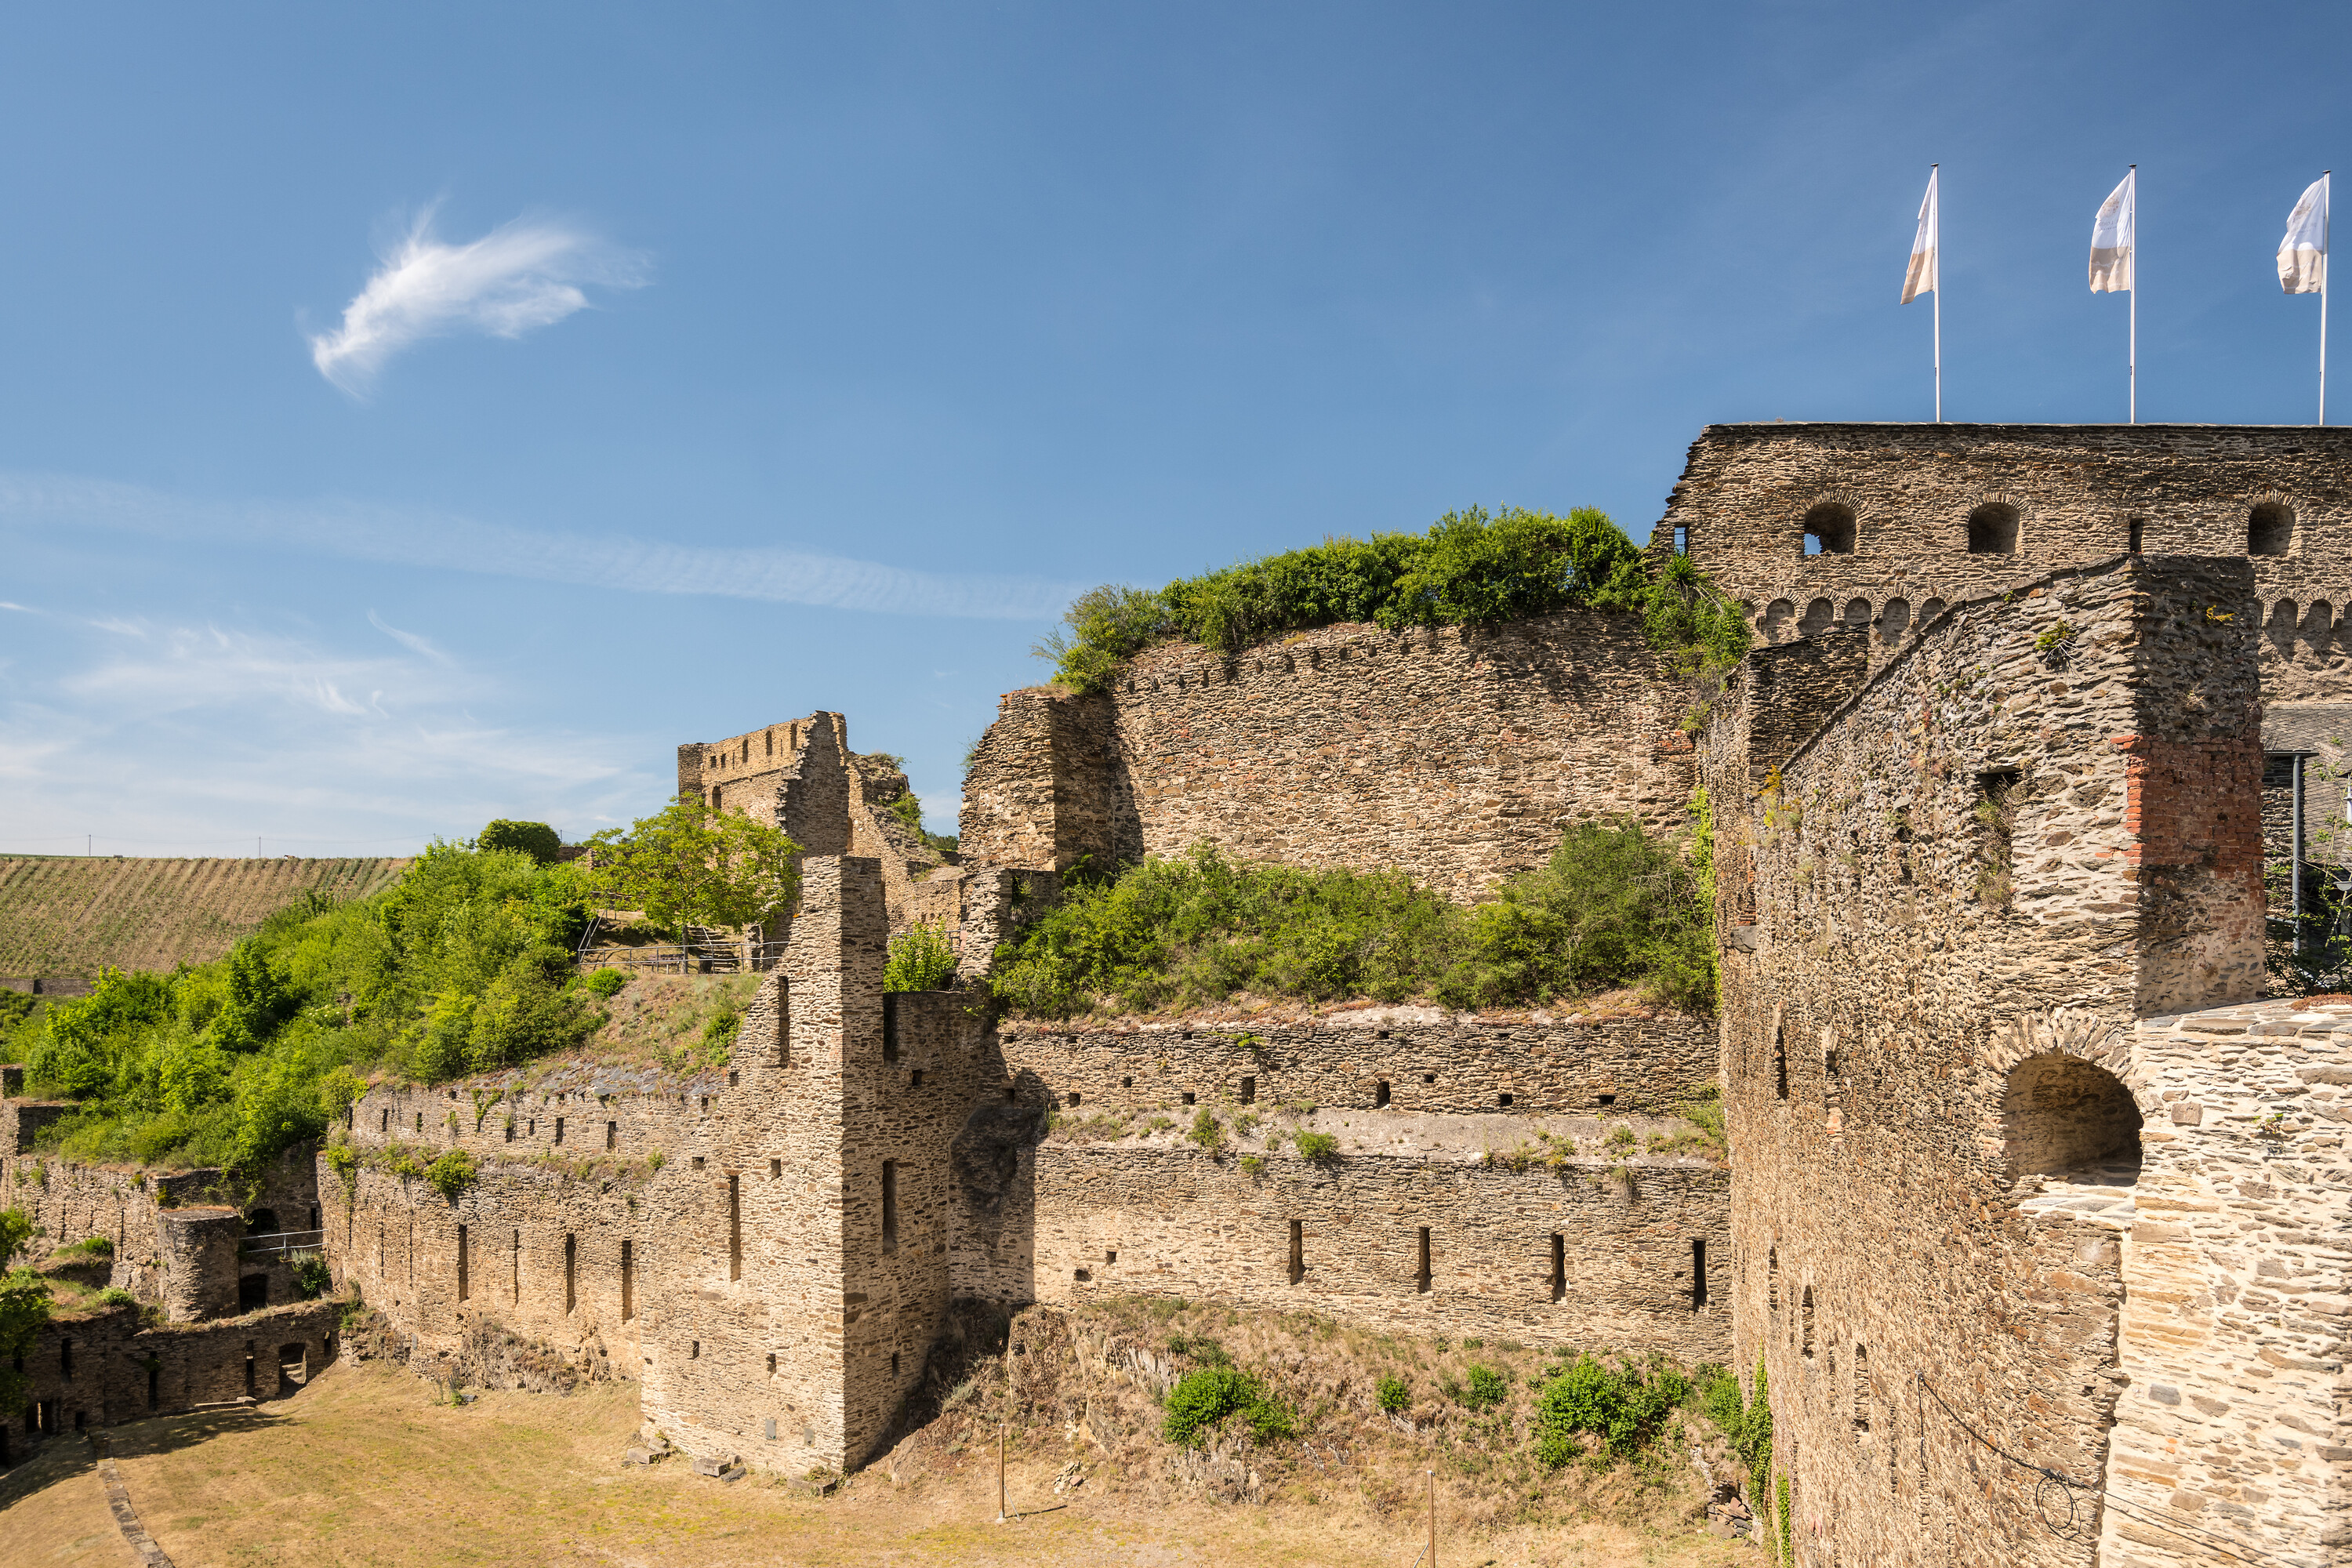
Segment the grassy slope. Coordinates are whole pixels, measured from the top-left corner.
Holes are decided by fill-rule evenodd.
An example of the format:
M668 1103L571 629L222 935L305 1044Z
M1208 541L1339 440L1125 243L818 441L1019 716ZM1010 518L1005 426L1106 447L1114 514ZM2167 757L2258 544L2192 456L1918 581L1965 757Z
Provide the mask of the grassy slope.
M370 894L387 885L408 862L399 858L294 859L0 857L0 975L95 976L102 966L167 972L179 963L199 963L218 958L270 914L313 889L341 901Z

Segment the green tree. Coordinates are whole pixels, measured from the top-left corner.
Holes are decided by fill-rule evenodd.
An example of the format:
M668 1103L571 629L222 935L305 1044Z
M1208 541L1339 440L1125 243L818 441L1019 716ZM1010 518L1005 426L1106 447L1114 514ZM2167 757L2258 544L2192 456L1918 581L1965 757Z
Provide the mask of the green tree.
M545 823L499 819L487 824L477 837L475 847L483 852L508 851L529 855L535 864L544 865L555 862L562 847L562 839L554 828Z
M957 953L941 931L919 921L889 940L884 979L885 992L918 992L947 988L952 984L958 965Z
M689 924L731 927L771 920L786 909L797 890L799 847L780 829L742 816L714 810L692 794L682 794L659 814L636 822L625 832L610 828L591 837L597 883L614 889L620 901L642 910L658 928L676 932Z
M0 1213L0 1272L5 1272L13 1257L26 1250L36 1228L33 1218L21 1207L13 1207ZM0 1401L0 1409L12 1408L5 1401Z
M30 1381L23 1373L12 1370L32 1350L40 1329L49 1319L49 1289L47 1283L28 1270L21 1269L0 1278L0 1410L16 1411L24 1406Z

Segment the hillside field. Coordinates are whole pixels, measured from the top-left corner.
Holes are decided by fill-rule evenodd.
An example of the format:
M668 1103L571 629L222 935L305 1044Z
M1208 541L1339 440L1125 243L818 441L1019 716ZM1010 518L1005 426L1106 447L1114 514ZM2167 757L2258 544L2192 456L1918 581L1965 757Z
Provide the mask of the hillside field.
M410 864L406 858L158 858L97 857L0 857L0 976L96 976L103 966L166 972L179 963L200 963L217 958L270 915L313 889L339 902L379 891Z

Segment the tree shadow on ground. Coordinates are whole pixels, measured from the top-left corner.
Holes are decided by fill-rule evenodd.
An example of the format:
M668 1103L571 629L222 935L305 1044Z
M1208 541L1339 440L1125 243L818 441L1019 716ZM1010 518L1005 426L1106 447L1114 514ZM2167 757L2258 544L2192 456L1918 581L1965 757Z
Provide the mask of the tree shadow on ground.
M194 1412L146 1418L105 1428L110 1455L119 1459L145 1457L178 1451L228 1432L263 1429L289 1424L289 1417L265 1407Z
M79 1436L60 1436L49 1438L27 1455L12 1446L10 1468L0 1473L0 1511L54 1485L89 1474L97 1463L90 1445Z

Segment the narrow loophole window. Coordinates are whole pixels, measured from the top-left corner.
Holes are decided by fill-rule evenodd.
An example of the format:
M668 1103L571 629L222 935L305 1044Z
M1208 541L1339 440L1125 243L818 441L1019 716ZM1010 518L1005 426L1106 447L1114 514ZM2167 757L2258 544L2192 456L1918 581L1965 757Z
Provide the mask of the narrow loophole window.
M1427 1293L1431 1288L1432 1274L1431 1257L1431 1227L1423 1226L1417 1229L1417 1252L1416 1288L1419 1292Z
M1692 1270L1691 1306L1694 1312L1704 1310L1707 1303L1706 1260L1706 1244L1703 1238L1695 1238L1692 1242Z
M568 1234L564 1239L564 1309L567 1313L573 1311L576 1306L576 1237Z
M1551 1264L1549 1287L1551 1298L1555 1302L1564 1300L1566 1292L1565 1260L1565 1238L1563 1234L1556 1233L1550 1237Z
M607 1152L616 1151L617 1145L617 1121L607 1121L605 1148Z
M462 1302L469 1299L469 1280L467 1253L467 1227L461 1225L457 1228L457 1299Z
M1303 1220L1293 1219L1289 1223L1289 1243L1288 1273L1289 1282L1295 1286L1302 1280L1306 1267L1303 1253Z
M620 1316L625 1322L635 1317L634 1291L634 1243L625 1239L621 1244L620 1272L621 1302Z
M1375 1090L1375 1108L1386 1108L1391 1102L1391 1085L1388 1079L1377 1080Z
M740 1280L742 1271L742 1253L740 1204L740 1177L735 1173L728 1176L730 1270L730 1280Z
M1256 1079L1255 1076L1244 1076L1240 1080L1239 1102L1243 1104L1254 1103L1256 1090Z
M896 993L886 993L883 997L883 1058L886 1064L895 1064L899 1058L899 995Z
M882 1168L882 1227L883 1244L886 1250L896 1248L898 1234L898 1163L894 1161L884 1161Z
M563 1142L566 1118L558 1117L554 1121L553 1142L559 1145Z

